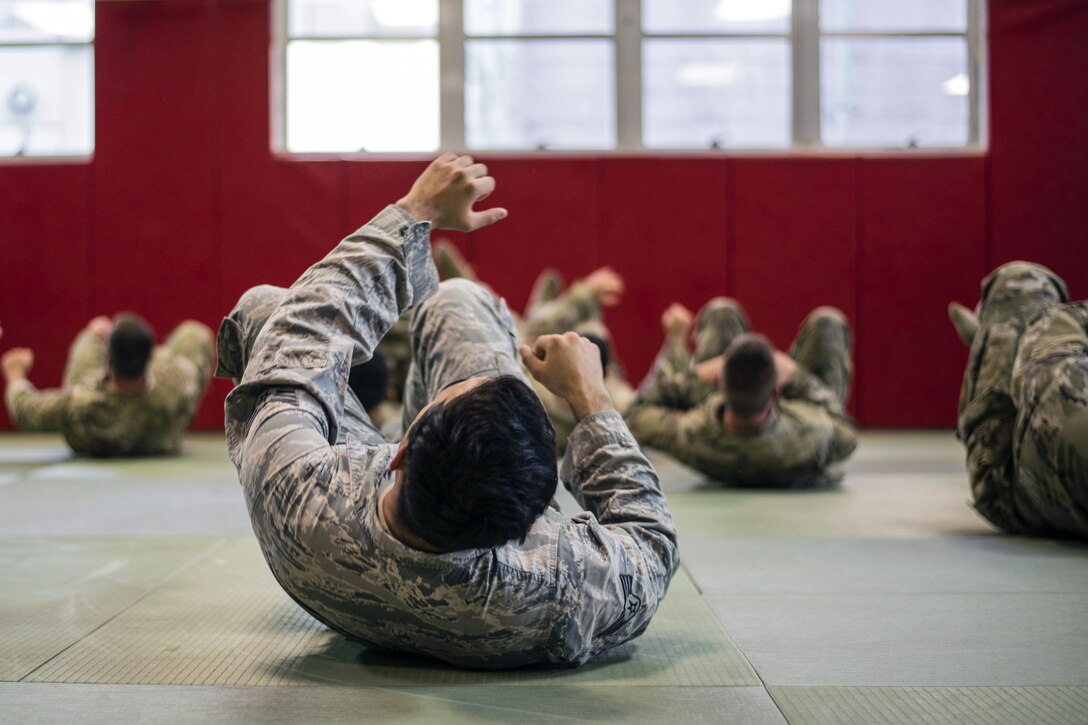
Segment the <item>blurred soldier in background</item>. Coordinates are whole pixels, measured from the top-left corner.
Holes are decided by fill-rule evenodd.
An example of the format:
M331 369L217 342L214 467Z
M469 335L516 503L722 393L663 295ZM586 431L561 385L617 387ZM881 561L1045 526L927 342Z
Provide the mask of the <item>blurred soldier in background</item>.
M732 486L793 488L827 485L842 478L831 466L849 456L856 446L856 427L843 411L851 374L849 329L842 313L831 307L816 308L804 322L788 355L775 349L764 336L751 333L747 315L735 299L715 298L702 308L695 324L695 355L688 350L687 341L693 327L692 314L680 304L672 304L661 317L666 341L626 418L639 443L659 448L710 477Z
M117 456L171 453L179 451L181 438L196 411L208 381L212 364L212 332L207 326L192 320L181 323L161 347L154 347L154 333L144 320L132 314L120 314L114 319L96 316L77 337L70 351L61 388L39 390L26 378L35 360L30 348L14 348L3 355L0 362L7 385L5 399L10 417L20 429L30 432L61 432L75 453L97 456Z

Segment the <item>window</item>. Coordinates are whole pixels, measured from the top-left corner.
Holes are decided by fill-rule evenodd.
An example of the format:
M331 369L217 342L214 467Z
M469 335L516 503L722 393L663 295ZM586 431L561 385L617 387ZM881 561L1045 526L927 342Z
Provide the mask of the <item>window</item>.
M982 144L982 0L585 0L280 0L277 33L283 84L277 115L277 148L291 152L432 152L441 148L499 151L543 150L846 149L969 148Z
M0 157L89 155L93 150L93 51L94 23L93 0L0 0Z

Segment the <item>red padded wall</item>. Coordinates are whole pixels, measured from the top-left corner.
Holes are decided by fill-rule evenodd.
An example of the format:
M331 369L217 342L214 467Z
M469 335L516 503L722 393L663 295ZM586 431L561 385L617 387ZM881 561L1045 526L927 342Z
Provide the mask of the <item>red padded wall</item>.
M210 323L219 313L222 268L216 212L219 202L216 169L218 158L214 135L217 106L215 34L215 4L191 2L97 2L96 79L96 146L94 162L95 198L93 207L94 281L91 298L94 313L112 314L123 309L137 311L153 325L161 340L181 320L192 317ZM222 415L209 399L198 414L201 425L222 425Z
M19 164L0 169L0 323L3 330L0 351L17 346L30 347L35 353L35 364L29 376L40 388L54 386L60 383L69 343L91 317L90 295L93 284L90 237L92 168L88 164L56 165ZM5 406L0 405L0 427L11 427Z
M518 311L523 311L532 285L540 271L546 267L554 267L569 281L590 272L601 263L600 237L602 208L598 161L592 158L578 159L504 159L483 158L497 182L496 191L483 205L506 207L511 215L500 223L471 235L472 259L482 280L487 282Z
M616 354L635 383L646 373L662 342L661 313L672 301L679 301L695 311L709 298L726 293L727 208L726 203L728 163L720 158L646 159L611 159L603 161L602 208L604 223L603 246L600 262L608 262L624 277L627 290L620 306L606 312L606 320L615 339Z
M984 205L985 159L984 158L864 159L859 161L861 263L858 302L856 369L866 372L861 378L859 416L871 425L954 426L960 380L967 358L967 349L956 336L946 316L947 301L956 300L972 306L977 300L979 279L985 274L985 210Z
M858 286L857 176L855 159L738 159L733 162L732 196L734 245L732 255L731 292L747 309L754 329L765 333L780 349L787 349L809 311L824 304L839 307L856 330L858 322L856 290ZM850 404L856 410L865 370L856 370Z
M1020 2L1016 0L990 0L991 197L992 249L988 262L993 266L1014 259L1028 259L1048 265L1066 279L1076 299L1088 296L1088 124L1088 4L1080 0L1048 0L1044 2Z
M555 266L570 278L608 261L627 277L629 291L622 305L607 313L620 356L636 379L645 371L660 341L659 314L674 298L694 307L716 293L738 296L775 343L787 345L807 311L820 303L841 306L856 329L854 408L861 422L872 425L950 425L964 356L947 323L943 307L951 296L973 305L979 279L989 266L1014 258L1038 259L1066 277L1076 298L1088 295L1088 143L1085 132L1088 8L1081 0L990 0L989 7L990 150L982 157L731 157L724 155L661 157L485 157L500 185L490 202L510 208L509 220L473 235L450 235L489 282L521 309L540 267ZM89 163L0 163L0 319L7 333L0 348L29 343L38 353L35 382L56 385L70 339L92 314L138 309L164 334L182 318L195 317L214 327L242 291L257 282L288 284L337 241L405 191L424 161L282 158L270 152L270 0L165 0L156 2L99 2L96 44L96 154ZM219 427L227 385L219 383L202 406L197 425Z

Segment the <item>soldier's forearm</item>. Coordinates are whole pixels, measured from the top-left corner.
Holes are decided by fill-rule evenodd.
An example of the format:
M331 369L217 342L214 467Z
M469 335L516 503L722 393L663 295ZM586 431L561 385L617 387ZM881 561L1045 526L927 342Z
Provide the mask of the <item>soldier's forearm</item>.
M31 432L54 432L60 429L67 398L65 391L58 389L39 390L27 379L10 382L5 391L5 402L11 419L20 430Z
M659 527L672 531L672 523L656 473L619 414L615 410L599 413L582 420L571 434L562 466L561 477L581 506L594 513L602 524L617 524L635 521L653 528Z

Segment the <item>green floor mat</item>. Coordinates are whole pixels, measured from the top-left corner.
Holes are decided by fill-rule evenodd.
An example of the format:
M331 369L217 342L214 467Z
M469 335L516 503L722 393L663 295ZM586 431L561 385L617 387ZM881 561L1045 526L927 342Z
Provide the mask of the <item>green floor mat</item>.
M330 632L291 602L271 577L254 541L238 540L166 584L150 596L42 667L29 679L42 682L85 682L126 684L279 685L331 683L359 686L405 686L478 684L517 685L550 684L706 687L760 685L756 675L709 609L685 573L679 573L647 634L578 669L533 669L489 674L459 670L429 660L373 653Z
M734 538L684 537L684 564L700 588L707 594L892 593L1088 593L1088 545L1031 538L990 535L986 536L933 539L870 539Z
M770 693L792 725L835 723L839 725L870 725L877 722L892 725L915 725L919 723L942 725L1082 725L1088 718L1088 687L1056 687L846 687L836 688L814 687L769 687Z
M744 723L748 725L785 725L785 720L763 687L701 688L644 687L640 688L595 688L544 686L517 689L492 685L405 688L337 687L288 688L190 687L50 684L22 684L17 687L0 685L0 699L5 703L0 718L21 723L42 721L123 724L195 722L204 725L251 723L269 724L374 722L449 725L461 723L570 723L593 722L649 723Z
M216 546L217 541L193 538L144 540L100 538L92 539L41 539L4 537L0 542L0 680L19 680L104 624L149 593L162 581L185 567Z
M706 592L707 600L767 685L836 686L1088 686L1088 628L1084 593L883 593L725 594Z

